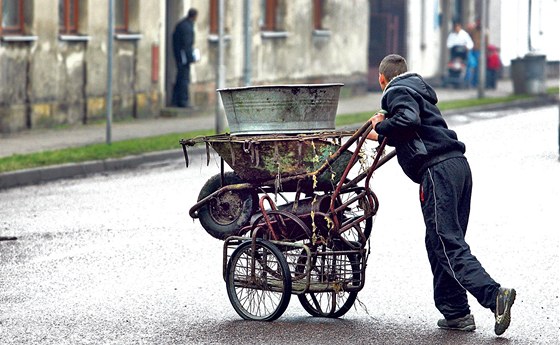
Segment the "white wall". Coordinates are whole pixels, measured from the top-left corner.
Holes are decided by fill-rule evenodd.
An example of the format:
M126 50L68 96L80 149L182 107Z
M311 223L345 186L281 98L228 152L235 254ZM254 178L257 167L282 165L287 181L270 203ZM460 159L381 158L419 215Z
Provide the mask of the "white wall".
M504 65L510 65L510 60L523 56L529 52L528 41L528 0L501 0L501 15L502 19L501 32L501 54ZM532 9L531 39L534 52L545 54L548 61L556 61L560 60L560 47L558 35L560 32L560 0L532 0Z
M439 4L439 0L425 0L423 1L412 1L408 3L407 44L409 69L427 77L431 77L440 73L440 64L438 58L433 58L440 56L441 43L440 40L440 25L438 16L440 11Z

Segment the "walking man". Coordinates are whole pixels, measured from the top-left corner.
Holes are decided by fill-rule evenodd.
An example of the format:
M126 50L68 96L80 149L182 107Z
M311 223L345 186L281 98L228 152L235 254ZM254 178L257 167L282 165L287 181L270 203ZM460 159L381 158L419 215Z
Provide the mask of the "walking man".
M176 62L177 72L172 98L172 105L178 107L189 107L189 92L188 88L190 80L190 64L194 62L193 51L193 47L195 39L194 24L198 13L196 9L190 8L188 12L187 16L179 22L176 26L172 36L174 57Z

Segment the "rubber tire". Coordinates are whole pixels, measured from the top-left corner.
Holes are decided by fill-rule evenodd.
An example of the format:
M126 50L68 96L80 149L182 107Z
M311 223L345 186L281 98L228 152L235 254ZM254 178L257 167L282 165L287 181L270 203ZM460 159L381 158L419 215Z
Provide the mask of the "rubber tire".
M281 297L278 299L274 297L272 303L276 305L265 309L265 314L261 313L257 314L245 308L244 300L250 306L261 305L266 299L266 289L261 288L261 286L246 288L252 293L243 294L241 300L237 293L235 282L249 276L250 272L243 272L240 279L236 279L237 263L241 257L243 261L240 268L250 270L250 266L252 249L252 242L248 241L241 244L234 250L228 262L225 278L227 293L231 303L236 312L244 319L258 321L273 321L280 317L286 309L290 301L292 289L292 282L288 264L286 259L280 250L273 244L265 240L257 240L256 247L256 252L260 252L265 251L273 255L277 264L272 271L276 274L280 275L279 279L282 285ZM265 272L271 273L266 270L262 270L254 275L262 278Z
M258 195L256 190L246 190L242 191L233 191L228 195L241 203L241 207L235 208L235 213L231 219L218 219L219 217L216 213L212 213L218 208L211 206L215 200L211 200L202 206L197 212L199 220L204 229L212 236L218 239L223 240L230 236L238 234L239 230L250 222L251 217L258 207ZM221 188L221 174L217 174L209 179L202 188L197 199L199 201ZM224 185L229 185L243 183L245 182L232 171L224 172ZM224 211L222 205L229 208L229 204L225 202L219 204L220 209L217 211Z

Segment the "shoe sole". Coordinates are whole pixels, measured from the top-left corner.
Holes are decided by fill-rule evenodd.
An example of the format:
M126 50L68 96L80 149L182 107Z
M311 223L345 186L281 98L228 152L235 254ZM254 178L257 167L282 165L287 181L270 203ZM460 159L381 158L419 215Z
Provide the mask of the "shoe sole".
M511 308L515 302L516 294L515 289L511 289L510 296L507 301L505 307L504 311L502 315L496 316L495 331L495 335L500 335L504 333L510 325L511 319Z
M460 328L454 327L446 327L438 326L442 329L457 331L470 332L475 331L476 327L475 325L471 325Z

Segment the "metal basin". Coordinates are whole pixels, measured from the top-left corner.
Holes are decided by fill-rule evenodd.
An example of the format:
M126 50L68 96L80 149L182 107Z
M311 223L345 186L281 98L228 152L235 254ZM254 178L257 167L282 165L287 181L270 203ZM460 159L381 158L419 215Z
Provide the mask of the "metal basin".
M288 133L305 133L335 130L335 120L340 90L343 84L339 83L328 84L275 85L265 86L256 86L218 89L223 103L231 134L237 135L252 134Z

